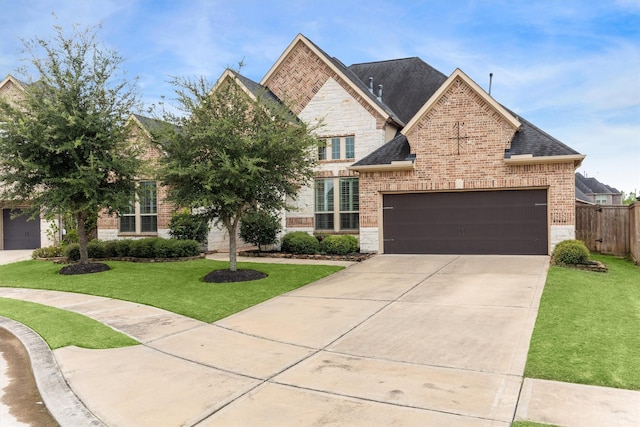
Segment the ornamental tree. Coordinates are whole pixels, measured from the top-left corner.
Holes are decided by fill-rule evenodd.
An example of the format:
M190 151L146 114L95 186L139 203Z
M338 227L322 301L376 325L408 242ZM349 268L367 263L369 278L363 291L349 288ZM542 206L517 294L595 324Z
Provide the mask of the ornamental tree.
M97 40L97 27L81 28L74 26L71 35L67 36L61 27L56 26L54 36L50 39L36 38L30 41L23 41L27 61L32 64L37 74L36 79L28 78L23 91L13 100L0 100L0 199L29 203L31 215L67 212L75 217L79 239L81 264L88 264L86 222L103 210L113 213L127 207L135 190L135 177L141 164L134 147L126 142L129 136L127 120L132 110L138 106L138 97L135 85L126 80L120 69L123 59L114 51L103 47Z
M179 113L164 112L163 120L170 124L156 137L165 153L161 175L164 184L168 186L168 198L177 205L193 208L210 220L223 225L229 235L230 270L236 271L236 236L242 214L258 208L272 212L284 208L286 197L295 198L298 188L312 178L315 161L314 149L318 145L312 129L297 119L281 101L231 70L226 70L212 90L205 78L193 79L176 78L172 82L176 88Z

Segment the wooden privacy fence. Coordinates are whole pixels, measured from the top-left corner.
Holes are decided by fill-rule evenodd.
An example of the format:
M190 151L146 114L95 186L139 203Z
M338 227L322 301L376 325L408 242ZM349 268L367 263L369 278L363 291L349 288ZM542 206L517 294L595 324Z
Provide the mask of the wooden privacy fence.
M594 252L624 256L631 254L635 261L640 261L640 203L637 202L630 206L606 206L598 205L576 206L576 239L584 241L589 250Z

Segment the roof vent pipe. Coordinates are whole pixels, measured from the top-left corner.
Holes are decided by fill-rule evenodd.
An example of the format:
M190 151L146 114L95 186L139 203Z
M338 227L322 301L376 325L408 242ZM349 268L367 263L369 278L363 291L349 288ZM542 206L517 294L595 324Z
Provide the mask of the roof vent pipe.
M491 95L492 84L493 74L494 73L489 73L489 79L490 77L489 86L488 94Z
M369 77L369 90L373 95L374 91L373 77Z
M380 83L378 86L378 95L377 97L378 101L382 101L383 87L382 83L381 85Z

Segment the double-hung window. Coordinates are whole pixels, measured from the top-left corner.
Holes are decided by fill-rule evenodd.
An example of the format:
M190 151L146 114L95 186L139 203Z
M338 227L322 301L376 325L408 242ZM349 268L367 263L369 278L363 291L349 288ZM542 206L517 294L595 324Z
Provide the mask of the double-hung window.
M359 201L358 178L324 178L315 180L315 230L339 232L337 231L355 231L359 229Z
M318 160L331 160L335 161L342 160L351 160L355 159L355 137L351 136L344 137L334 137L320 140L318 148Z
M132 197L130 204L127 208L120 212L120 224L119 229L120 233L133 233L137 234L148 233L157 233L157 189L155 181L141 181L139 184L138 198Z

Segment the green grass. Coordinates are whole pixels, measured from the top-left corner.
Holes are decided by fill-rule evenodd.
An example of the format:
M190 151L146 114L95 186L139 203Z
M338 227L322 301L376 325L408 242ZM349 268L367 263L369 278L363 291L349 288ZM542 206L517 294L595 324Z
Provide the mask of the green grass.
M82 315L40 304L4 298L0 298L0 315L10 318L28 326L44 338L51 349L55 349L72 345L85 348L100 349L122 347L139 344L137 341L99 322Z
M511 424L511 427L557 427L559 426L548 424L539 423L528 421L516 421Z
M525 373L527 377L636 390L640 390L640 301L640 268L628 261L609 256L594 255L593 258L605 263L609 269L609 273L599 273L552 266L549 271L530 347Z
M113 270L94 274L69 276L57 274L61 265L40 261L27 261L0 266L0 286L67 291L109 297L153 306L207 322L212 322L319 279L342 269L343 267L320 265L303 265L239 263L237 268L248 268L258 270L268 274L267 278L255 281L219 284L204 282L203 277L212 270L228 268L228 263L209 260L196 260L185 262L161 263L134 263L113 261L107 262Z

